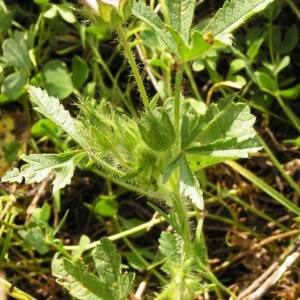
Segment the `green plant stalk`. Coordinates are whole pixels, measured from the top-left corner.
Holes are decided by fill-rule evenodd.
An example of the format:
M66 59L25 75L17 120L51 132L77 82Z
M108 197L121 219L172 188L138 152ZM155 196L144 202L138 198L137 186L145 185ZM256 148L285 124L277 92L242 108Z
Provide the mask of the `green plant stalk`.
M4 279L0 278L0 284L6 293L16 299L27 300L37 300L37 299L28 294L16 287L11 283L10 283ZM12 286L13 288L11 292L11 290Z
M263 191L273 198L273 199L277 201L282 205L294 213L298 216L300 216L300 208L295 204L276 190L271 187L256 176L251 172L246 169L237 163L233 161L226 161L225 163L233 169L249 180Z
M279 104L285 113L288 117L291 122L298 131L300 134L300 121L299 119L290 108L285 104L283 100L279 94L279 91L278 91L275 96Z
M268 90L270 89L261 88L260 87L261 91L265 92L269 94L276 99L279 104L286 115L290 121L294 126L297 130L299 133L300 131L300 121L299 119L289 107L284 102L279 93L279 90L276 86L276 90L275 92ZM277 79L278 79L276 75L275 79L277 87L278 86Z
M18 225L9 223L4 221L0 219L0 224L5 226L6 227L16 230L20 230L25 228L24 227L23 225Z
M126 57L129 63L131 68L138 87L144 106L147 111L150 107L150 105L148 97L144 86L140 75L138 69L137 65L131 50L130 44L127 39L125 33L121 24L116 24L115 28L126 55Z
M294 113L284 102L280 95L279 90L278 79L278 75L275 76L276 87L276 91L272 92L268 90L264 91L272 95L277 101L289 119L296 129L300 132L300 121L299 119ZM275 55L273 45L272 37L273 37L272 33L273 27L272 20L270 20L268 26L268 40L269 52L272 64L274 67L276 64Z
M300 11L297 7L292 0L286 0L287 3L291 8L299 20L300 20Z
M149 263L142 257L129 240L129 239L125 237L123 238L125 242L132 252L133 253L135 254L138 259L145 267L145 269L148 269ZM154 268L151 268L151 272L161 283L162 284L166 285L167 284L167 280Z
M211 281L211 282L217 286L233 298L230 299L236 299L236 295L228 288L222 284L210 270L206 267L198 256L195 256L198 264L202 271L204 277Z
M17 217L19 213L18 212L14 212L10 214L6 214L4 224L2 224L1 229L1 236L4 229L4 225L9 225L8 229L6 230L6 234L4 239L4 243L2 240L2 248L0 254L0 261L3 261L5 256L6 255L8 250L11 246L11 241L13 234L13 229L17 229L15 228L17 227L13 228L10 226L14 224L14 221L16 217Z
M108 67L106 62L103 59L99 51L98 50L99 46L95 45L94 39L88 38L87 40L94 56L98 62L104 70L116 89L117 89L119 95L121 96L124 103L127 108L132 115L136 118L137 116L136 112L133 105L131 101L128 101L121 91L119 86L116 81L118 80L113 75ZM97 74L101 81L101 76L98 67L97 69L95 65L93 72L93 74ZM99 81L97 80L93 79L95 80L93 81Z
M111 241L116 241L120 239L145 230L146 229L151 225L152 226L165 222L165 219L162 217L158 217L160 218L155 219L137 226L128 230L123 231L119 233L112 235L108 237ZM98 243L99 245L99 241L97 241L87 245L85 249L86 251L95 248ZM64 246L63 248L68 251L73 251L77 250L79 246L77 245L75 246Z
M201 94L200 94L196 83L194 79L194 77L190 69L190 67L187 63L184 67L185 74L188 76L189 82L191 86L195 96L198 101L204 102L204 101L201 96Z
M178 65L176 75L175 82L174 101L174 127L176 134L178 138L178 147L180 144L180 134L179 130L180 116L180 101L181 91L180 91L182 79L183 71L183 65Z
M268 155L274 165L280 173L282 176L296 192L300 197L300 188L298 184L294 181L292 177L288 175L275 156L272 152L271 150L261 137L260 136L260 140L264 147L264 149Z
M226 208L227 206L226 202L222 203L224 201L220 199L222 199L225 197L230 199L248 210L252 213L256 215L260 218L264 219L271 223L273 223L279 228L285 231L289 231L289 228L283 225L279 222L268 215L256 209L252 206L238 197L233 194L233 191L227 190L220 190L221 195L215 200L219 202L221 202ZM217 189L217 187L212 183L208 182L207 184L210 188ZM235 221L232 222L236 222L235 218L231 218ZM238 226L237 224L234 226ZM208 194L210 193L205 192ZM232 215L231 211L230 214ZM208 201L205 202L208 203Z
M123 236L123 239L126 244L132 252L133 253L134 253L139 261L144 265L145 269L147 269L149 265L148 261L144 259L142 255L139 252L132 244L129 239L125 236ZM165 285L167 284L167 280L155 269L151 269L151 271L155 277L157 277L158 281L159 279L161 283ZM120 228L118 223L116 220L115 224L121 233L121 228Z

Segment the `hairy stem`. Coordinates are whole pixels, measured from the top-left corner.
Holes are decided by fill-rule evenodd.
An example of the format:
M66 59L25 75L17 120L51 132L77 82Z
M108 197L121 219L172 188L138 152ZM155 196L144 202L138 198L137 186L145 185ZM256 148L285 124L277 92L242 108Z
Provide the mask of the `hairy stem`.
M135 79L142 99L145 109L149 109L149 105L150 106L146 91L140 75L138 69L136 62L132 53L131 48L129 42L128 42L123 28L121 24L118 24L115 28L125 52L127 58L133 73Z
M176 75L175 82L174 101L174 126L177 136L180 136L179 128L180 118L180 91L182 79L183 71L183 65L178 65Z

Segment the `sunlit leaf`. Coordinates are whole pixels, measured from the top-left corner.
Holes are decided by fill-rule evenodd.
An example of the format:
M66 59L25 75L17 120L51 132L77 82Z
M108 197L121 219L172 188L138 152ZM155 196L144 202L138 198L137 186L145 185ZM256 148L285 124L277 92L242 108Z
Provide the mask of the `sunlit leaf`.
M23 156L22 159L28 163L24 165L19 169L15 168L11 171L7 172L5 176L2 178L2 182L16 182L20 183L24 180L27 185L34 182L40 182L48 176L53 172L55 172L55 178L53 184L53 193L69 184L73 175L75 167L79 162L86 154L83 152L72 151L64 153L56 154L31 154L27 156Z
M218 10L218 11L203 31L205 33L211 31L214 35L216 39L226 44L232 44L233 37L231 33L237 28L242 25L245 21L255 14L261 11L270 3L274 0L254 0L250 1L246 0L232 0L230 1L226 1L221 9Z

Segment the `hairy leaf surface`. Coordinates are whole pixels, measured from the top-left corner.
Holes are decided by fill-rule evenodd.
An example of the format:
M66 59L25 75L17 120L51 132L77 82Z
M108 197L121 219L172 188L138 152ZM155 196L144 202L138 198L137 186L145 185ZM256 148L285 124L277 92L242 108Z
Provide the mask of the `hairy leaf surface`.
M47 118L52 121L63 129L67 133L76 141L82 146L85 144L84 139L80 132L80 123L75 120L77 119L72 118L69 112L66 110L64 108L58 99L54 97L50 97L47 92L39 88L33 86L29 86L30 100L38 106L34 108L43 115Z
M248 19L255 14L265 9L267 5L274 0L232 0L230 1L226 1L221 9L219 9L215 16L212 19L204 30L203 32L206 33L210 31L213 32L215 39L219 40L226 44L232 44L233 37L231 33L233 31L244 23Z

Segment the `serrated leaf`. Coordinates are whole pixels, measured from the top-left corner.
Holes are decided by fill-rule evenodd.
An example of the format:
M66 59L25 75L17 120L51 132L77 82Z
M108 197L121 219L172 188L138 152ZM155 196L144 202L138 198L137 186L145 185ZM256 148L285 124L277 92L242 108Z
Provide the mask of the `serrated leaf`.
M199 144L199 146L212 144L219 140L224 140L236 137L238 142L254 137L256 133L253 127L256 118L250 113L250 108L246 105L242 103L233 103L235 93L221 100L216 104L212 104L204 115L201 115L197 117L193 116L184 116L182 124L182 148L185 149L193 143Z
M189 39L190 29L194 15L195 4L196 0L167 0L166 3L168 10L169 17L170 23L169 25L174 29L179 32L184 42L187 44L189 43Z
M258 137L252 137L248 139L239 141L237 138L233 137L225 140L219 140L214 142L210 144L196 147L192 147L186 150L186 153L216 157L220 157L224 159L233 158L247 158L249 153L258 152L262 147L262 146Z
M116 247L109 239L105 237L100 240L100 244L97 245L95 254L93 256L94 261L95 261L98 274L101 281L106 281L111 284L117 282L119 278L120 272L120 268L121 260L120 255L116 252Z
M41 182L45 178L52 172L55 172L55 179L53 183L53 193L69 184L73 175L74 169L81 159L85 156L85 152L70 151L72 152L61 153L59 154L31 154L27 156L23 156L22 159L28 163L24 165L19 170L15 168L11 171L7 172L5 176L2 178L2 182L16 182L20 183L25 179L25 184L29 184L35 182Z
M130 294L134 280L135 276L136 275L132 272L124 272L118 287L120 298L117 299L128 299L128 295Z
M221 99L219 103L211 105L208 109L204 115L198 115L192 114L188 115L184 115L182 119L181 134L181 148L184 149L188 147L191 144L198 141L202 144L208 144L218 139L223 137L226 132L226 130L234 121L234 115L231 115L233 109L231 108L235 95L236 94L232 94L225 99ZM228 126L223 126L223 121L228 122ZM207 136L207 131L213 135ZM222 124L218 124L219 120L221 120L220 123ZM200 140L199 135L202 135Z
M262 146L253 127L256 118L251 114L248 106L242 103L233 103L235 93L223 99L218 103L210 106L204 115L189 114L185 114L182 119L181 130L181 147L185 154L190 167L193 171L201 169L213 164L219 163L228 159L235 159L241 157L248 157L248 153L256 152L262 148Z
M162 253L166 258L175 263L179 263L180 261L180 248L178 245L180 239L179 239L177 234L172 234L165 231L161 233L159 240L159 248Z
M63 107L58 99L54 97L50 97L47 92L33 86L29 86L30 100L38 106L34 108L43 115L47 118L59 126L75 140L79 144L82 146L85 144L84 139L80 131L80 124L76 120L72 118L69 112Z
M97 277L90 272L85 264L81 262L72 262L65 258L60 259L54 258L52 265L52 271L54 276L58 277L56 280L57 282L68 290L70 294L78 299L87 300L101 300L114 299L111 292L109 288L102 283Z
M188 198L197 206L199 210L203 210L204 208L203 194L200 188L199 183L195 177L194 177L192 172L190 166L189 166L185 156L182 156L181 160L180 169L180 194L184 197Z
M203 31L205 33L209 32L209 31L213 32L215 39L216 39L226 44L232 44L232 39L233 37L231 33L233 31L244 23L248 19L255 14L265 9L267 5L274 0L254 0L250 1L246 0L232 0L230 1L226 1L221 9L219 9L215 16L211 20Z
M99 278L102 282L105 282L106 286L110 287L113 297L108 299L122 300L123 299L125 300L130 292L133 283L134 277L134 273L129 273L125 272L123 275L121 272L121 256L117 253L115 245L107 238L105 237L100 240L100 244L96 246L96 251L93 256L98 274Z
M173 277L178 276L180 271L181 255L181 243L182 241L177 233L172 234L168 232L162 232L160 237L159 242L160 243L159 248L162 253L166 258L166 260L163 266L162 265L162 270L164 271Z

